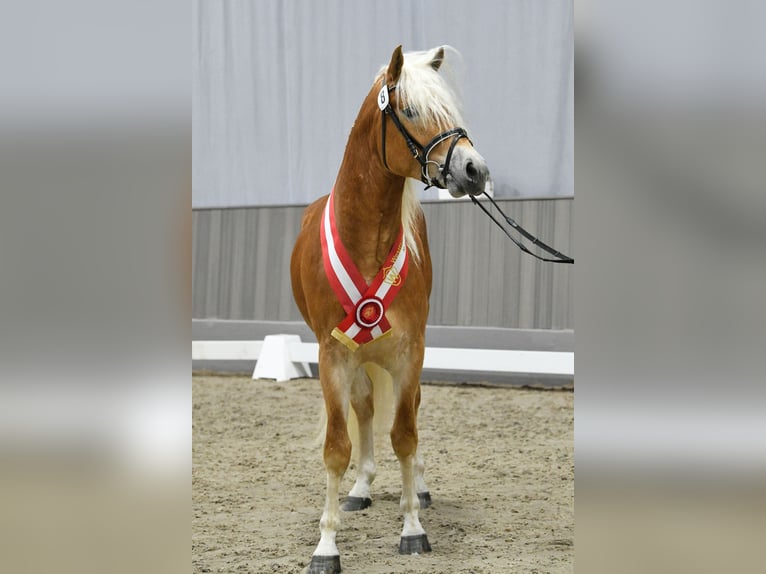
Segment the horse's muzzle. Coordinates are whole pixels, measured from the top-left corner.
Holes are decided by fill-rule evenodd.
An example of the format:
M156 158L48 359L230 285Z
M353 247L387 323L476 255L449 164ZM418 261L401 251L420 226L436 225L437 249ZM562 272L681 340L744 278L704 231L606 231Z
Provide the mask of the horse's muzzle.
M448 191L452 196L457 198L467 195L479 195L484 192L489 175L489 170L483 157L471 145L460 145L455 149L450 162L449 171L446 181Z

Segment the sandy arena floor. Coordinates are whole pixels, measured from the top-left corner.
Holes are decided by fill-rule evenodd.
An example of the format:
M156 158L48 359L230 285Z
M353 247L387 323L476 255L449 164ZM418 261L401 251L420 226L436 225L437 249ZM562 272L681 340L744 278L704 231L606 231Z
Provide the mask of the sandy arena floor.
M373 506L362 512L343 513L343 524L337 538L344 573L560 573L573 571L574 501L573 392L563 391L423 385L419 423L421 451L426 461L426 479L434 502L420 514L433 551L423 556L399 556L397 550L402 523L398 505L401 487L398 464L385 436L377 442L378 475L373 486ZM307 566L319 536L318 522L324 502L324 474L320 447L315 442L322 393L317 380L307 379L281 383L238 377L194 376L193 381L193 499L192 554L193 572L259 573L264 572L301 573ZM356 473L350 468L340 490L347 492Z

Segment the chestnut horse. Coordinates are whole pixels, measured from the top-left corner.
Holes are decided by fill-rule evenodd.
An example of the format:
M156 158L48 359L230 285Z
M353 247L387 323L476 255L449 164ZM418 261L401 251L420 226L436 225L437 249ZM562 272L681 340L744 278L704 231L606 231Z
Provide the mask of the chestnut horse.
M423 477L423 464L418 454L417 414L420 402L420 383L432 274L424 216L414 188L406 184L409 178L421 179L426 185L446 188L454 197L482 194L489 173L485 162L473 147L462 125L457 99L439 71L446 54L444 48L403 54L400 46L394 50L389 64L381 69L361 107L351 131L333 191L307 207L291 259L292 288L296 304L319 342L319 372L327 418L323 455L327 476L325 508L320 521L321 538L312 558L309 573L340 572L340 559L335 540L340 521L339 486L350 460L351 443L347 427L350 402L359 425L358 477L342 509L359 510L371 505L370 486L375 476L372 428L374 386L384 377L392 381L394 416L389 438L401 467L402 491L400 506L404 517L399 552L406 555L431 551L427 537L419 518L419 509L431 501Z

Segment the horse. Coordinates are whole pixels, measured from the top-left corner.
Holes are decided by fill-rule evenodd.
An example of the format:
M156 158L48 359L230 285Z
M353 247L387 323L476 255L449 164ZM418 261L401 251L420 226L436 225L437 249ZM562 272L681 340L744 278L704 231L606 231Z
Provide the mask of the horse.
M325 506L320 521L320 538L308 569L309 574L341 572L340 555L335 541L340 522L339 487L350 461L352 445L347 426L350 403L359 424L357 478L342 506L344 511L362 510L371 504L371 486L376 474L372 420L376 407L373 390L387 378L391 382L393 411L390 441L400 466L402 482L401 508L404 522L399 545L399 554L420 554L432 550L419 517L419 509L430 504L430 494L423 477L424 463L418 452L417 416L421 397L420 384L432 275L425 220L416 189L418 178L426 185L447 189L453 197L481 195L490 174L485 160L474 148L462 121L457 95L444 78L445 45L423 52L403 53L401 45L395 49L388 64L380 69L351 129L338 175L330 193L306 207L291 258L291 279L294 298L303 317L316 336L319 347L319 373L326 415L323 457L327 477Z

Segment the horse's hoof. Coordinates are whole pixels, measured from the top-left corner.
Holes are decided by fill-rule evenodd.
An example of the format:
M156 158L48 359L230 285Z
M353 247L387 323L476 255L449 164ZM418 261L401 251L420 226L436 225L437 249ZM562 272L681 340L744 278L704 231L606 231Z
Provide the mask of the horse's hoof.
M341 572L340 558L338 555L332 556L321 556L313 555L308 569L307 574L335 574Z
M399 550L399 554L407 555L412 554L420 554L432 551L428 541L426 533L421 535L407 536L402 536L400 540Z
M431 506L431 499L430 492L426 491L427 492L417 493L420 504L421 509L427 508Z
M363 510L371 506L372 502L371 498L365 497L367 498L347 496L341 507L343 511L358 511Z

